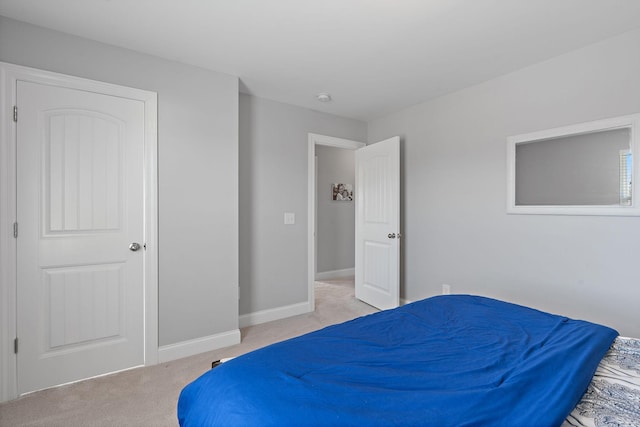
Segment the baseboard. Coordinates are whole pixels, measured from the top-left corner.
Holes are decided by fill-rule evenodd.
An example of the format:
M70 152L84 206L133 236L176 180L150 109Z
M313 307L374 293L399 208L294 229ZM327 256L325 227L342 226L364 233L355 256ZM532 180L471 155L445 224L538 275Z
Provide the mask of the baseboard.
M348 268L346 269L336 270L321 272L316 272L315 276L315 280L327 280L343 278L347 277L351 277L355 275L355 268Z
M239 325L241 328L264 323L271 321L278 320L294 316L311 312L311 310L308 302L300 303L277 308L264 310L239 316Z
M159 347L158 354L158 363L162 363L222 348L241 343L241 338L239 329L231 331L177 343Z

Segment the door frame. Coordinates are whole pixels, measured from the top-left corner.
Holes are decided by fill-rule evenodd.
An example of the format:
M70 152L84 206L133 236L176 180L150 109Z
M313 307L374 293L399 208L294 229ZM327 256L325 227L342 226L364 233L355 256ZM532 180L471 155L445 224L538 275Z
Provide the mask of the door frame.
M14 351L14 341L17 329L17 261L16 240L12 234L17 211L16 128L13 118L13 109L16 104L18 80L112 95L144 102L144 219L145 223L144 282L144 366L158 364L158 279L157 144L157 93L16 65L0 61L0 130L0 183L0 371L0 403L17 397L17 357Z
M316 206L316 173L315 150L316 145L320 145L355 150L366 146L366 143L357 141L317 134L309 133L308 136L308 217L307 221L308 229L307 236L308 258L308 304L310 313L315 310L315 288L314 290L316 264L315 235L316 214L315 210Z

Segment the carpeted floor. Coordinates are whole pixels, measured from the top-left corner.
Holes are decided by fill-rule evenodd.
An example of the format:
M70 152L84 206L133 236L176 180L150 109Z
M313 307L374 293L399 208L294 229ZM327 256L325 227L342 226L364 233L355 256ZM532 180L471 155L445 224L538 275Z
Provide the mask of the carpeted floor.
M242 343L234 346L149 367L139 368L69 385L36 392L10 402L0 404L0 426L62 426L66 427L121 426L177 426L176 405L180 390L187 384L209 369L213 360L240 355L257 348L377 311L372 307L354 298L353 278L316 282L315 294L316 300L316 312L241 329Z

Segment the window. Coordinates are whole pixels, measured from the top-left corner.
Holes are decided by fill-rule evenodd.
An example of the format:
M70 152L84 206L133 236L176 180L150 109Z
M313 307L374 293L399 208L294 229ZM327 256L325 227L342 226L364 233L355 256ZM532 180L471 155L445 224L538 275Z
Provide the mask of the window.
M635 114L508 137L508 176L507 213L525 214L576 215L617 215L621 216L640 215L640 194L636 194L632 185L633 175L638 173L639 166L633 162L634 147L640 147L640 114Z
M630 150L620 150L620 205L626 206L630 206L632 201L632 154Z

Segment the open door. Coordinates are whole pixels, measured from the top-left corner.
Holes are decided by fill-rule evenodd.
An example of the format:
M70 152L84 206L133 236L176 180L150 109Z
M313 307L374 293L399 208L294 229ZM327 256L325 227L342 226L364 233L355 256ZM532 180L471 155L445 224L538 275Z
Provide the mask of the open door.
M355 289L356 297L364 302L380 309L391 309L399 306L400 268L400 172L399 137L395 137L358 149L355 154L356 174L356 199L355 254Z

